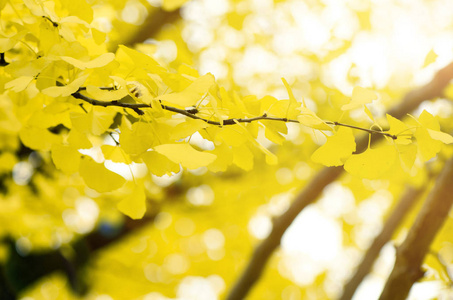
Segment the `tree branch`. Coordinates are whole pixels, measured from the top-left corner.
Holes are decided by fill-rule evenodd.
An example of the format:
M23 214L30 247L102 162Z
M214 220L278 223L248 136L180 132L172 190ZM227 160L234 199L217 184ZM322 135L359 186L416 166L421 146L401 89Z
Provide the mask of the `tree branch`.
M440 228L448 217L449 212L453 204L453 187L452 183L453 173L453 156L445 165L434 187L428 196L422 208L408 234L404 242L397 249L396 261L393 270L388 279L379 300L383 300L392 299L392 300L405 299L414 283L424 276L424 271L420 268L424 258L429 251L430 246Z
M136 44L142 43L149 38L153 37L162 29L164 25L175 22L180 18L179 9L174 11L169 12L164 10L160 8L152 8L144 22L137 31L126 39L122 44L132 46Z
M162 109L184 115L190 118L201 120L209 124L219 126L234 125L238 123L250 123L250 122L263 120L270 121L275 121L289 123L300 123L298 120L285 118L274 117L270 117L265 114L261 116L249 118L231 118L220 121L213 121L197 116L198 110L194 108L186 110L166 105L161 105ZM93 99L80 93L80 91L86 89L82 87L79 91L72 94L73 97L84 101L96 106L100 106L104 107L113 106L126 108L134 110L138 115L142 115L145 113L140 109L145 108L152 108L151 105L140 103L131 103L121 102L122 99L114 101L101 101ZM385 132L356 126L333 121L323 121L327 124L330 125L346 127L367 132L370 134L378 134L386 136L395 140L399 137ZM107 86L100 89L109 89Z
M343 288L343 292L340 300L350 300L363 279L370 271L383 246L390 240L393 234L402 222L414 205L424 190L425 185L422 188L416 189L412 187L408 187L398 204L388 218L381 232L376 237L364 256L360 264L357 268L354 274Z
M299 213L307 206L315 201L324 188L339 177L343 170L341 167L323 168L305 187L296 197L294 201L288 210L274 221L273 228L269 236L257 246L246 268L230 292L227 298L231 300L242 299L246 296L255 283L260 277L269 258L273 252L280 244L281 238L283 234ZM401 103L390 109L387 113L397 118L401 118L408 113L417 107L421 102L442 96L444 89L453 77L453 63L451 63L436 74L432 81L420 88L408 93L403 99ZM360 151L365 149L368 143L368 136L359 139L357 143L357 149ZM378 140L381 136L377 135Z

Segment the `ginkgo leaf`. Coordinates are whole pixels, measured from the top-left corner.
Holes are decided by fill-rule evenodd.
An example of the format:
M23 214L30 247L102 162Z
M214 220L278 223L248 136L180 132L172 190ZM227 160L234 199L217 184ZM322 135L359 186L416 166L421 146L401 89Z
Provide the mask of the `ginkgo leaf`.
M94 107L87 113L81 113L71 112L70 116L73 128L76 128L79 132L84 133L91 133L95 135L100 135L104 133L110 126L112 124L115 113L104 108L100 107Z
M423 68L424 68L431 64L435 62L438 56L434 51L432 48L427 55L424 61Z
M218 141L222 141L226 143L227 145L231 146L235 146L237 147L243 144L248 141L249 138L245 133L242 127L234 125L233 126L229 126L218 132L215 136L215 140Z
M162 70L162 68L154 59L147 55L136 50L135 50L123 45L119 45L119 50L124 51L126 54L131 60L135 65L141 68L144 68L152 72L157 72Z
M426 128L422 127L418 127L414 135L417 140L417 141L419 152L423 160L423 161L427 161L436 156L437 153L441 150L442 142L433 139Z
M364 111L369 118L373 123L373 124L377 124L377 123L373 115L366 105L364 105Z
M100 163L96 163L93 159L87 156L83 156L82 160L80 162L79 172L81 176L84 180L87 186L99 192L107 192L115 190L121 187L125 183L125 179L121 176L105 168L104 164Z
M128 91L127 90L122 88L117 90L110 91L108 90L104 90L94 86L90 85L89 84L86 88L87 93L92 97L97 100L104 101L109 101L118 100L123 98L128 95Z
M449 144L453 142L453 137L450 135L446 133L440 131L440 127L439 123L435 117L431 114L425 110L424 110L419 117L418 121L427 129L429 134L432 139L439 141L446 144Z
M85 134L80 133L79 131L74 128L70 130L70 132L67 140L69 144L70 145L77 148L82 149L88 149L92 147L92 144Z
M327 137L326 143L317 149L310 158L315 162L320 163L326 166L338 166L343 165L347 158L349 158L356 149L355 139L353 134L352 129L344 127L340 127L336 133L332 136Z
M280 78L284 84L286 89L289 96L289 100L280 100L270 106L268 113L272 115L273 114L280 117L295 118L299 115L298 110L301 105L296 99L287 81L283 78ZM304 107L306 107L305 102L302 97L302 102ZM273 98L268 98L266 99L270 100Z
M431 114L425 110L419 115L418 121L420 125L416 130L414 135L417 141L419 152L423 160L427 161L436 156L436 155L441 149L442 143L446 143L448 144L452 142L453 138L449 135L440 131L440 126L436 118Z
M142 153L148 150L153 145L155 137L153 131L153 125L149 123L143 122L137 122L133 124L131 129L122 126L122 130L120 134L120 143L125 152L132 155L137 155Z
M439 123L435 117L432 114L425 110L423 110L418 119L418 120L422 126L428 129L434 130L436 131L440 131L440 127Z
M5 36L3 34L1 38L0 36L0 53L4 53L11 49L12 48L27 34L27 30L22 30L10 36Z
M148 169L151 173L157 176L169 175L172 173L177 173L181 170L179 164L172 161L165 156L155 151L148 151L140 155L141 159L142 158Z
M76 0L78 1L70 0L60 0L61 2L62 8L63 6L65 10L67 10L70 16L76 16L82 20L87 21L85 22L91 23L93 19L93 9L91 5L85 0Z
M208 165L208 169L213 172L225 172L228 168L228 166L232 164L233 158L232 149L228 146L224 144L221 144L216 146L213 150L209 151L209 153L211 153L217 156L217 159L212 163Z
M185 107L188 107L194 105L201 99L203 95L207 93L209 89L215 82L214 76L210 72L198 78L191 84L187 88L180 92L172 93L159 96L159 100L165 101Z
M397 152L396 148L392 145L385 145L379 147L375 149L368 148L365 152L359 154L353 155L347 159L344 165L344 169L349 173L353 175L357 176L361 178L371 179L375 179L379 178L383 175L392 167L395 162L397 156Z
M117 207L119 211L133 219L139 219L143 217L146 211L146 196L143 188L137 186L130 195L127 196L118 203Z
M4 89L10 89L15 92L20 92L26 89L27 87L34 78L33 76L21 76L17 78L6 83L4 87L6 88Z
M305 126L315 129L332 131L333 129L329 126L312 111L309 109L305 107L299 107L301 108L297 108L301 111L301 113L297 118L300 123Z
M415 161L417 153L417 146L413 144L409 144L411 145L398 145L398 151L402 167L406 172L410 172Z
M102 145L101 148L103 155L106 160L110 160L117 163L122 163L129 164L132 162L129 155L120 147L118 146L106 145Z
M430 135L432 139L439 141L445 144L449 144L453 143L453 137L449 134L440 131L430 130L432 129L427 129L429 134Z
M107 35L106 34L106 33L100 31L94 28L91 28L91 30L92 36L96 44L100 45L100 44L104 43Z
M281 78L282 82L284 83L285 87L287 90L289 96L290 104L290 105L297 106L298 106L298 102L295 98L293 93L287 81L283 78ZM305 103L304 101L304 106L306 107Z
M201 120L188 119L188 120L179 124L172 130L170 138L173 140L179 140L186 137L191 135L200 130L207 127L208 125L205 121Z
M401 121L395 118L388 114L386 116L390 127L387 133L397 136L397 138L395 141L397 144L404 145L410 144L412 142L411 138L413 134L412 133L409 129L409 127Z
M360 87L356 86L353 90L351 102L342 106L343 111L355 109L362 107L362 106L371 102L376 99L377 99L377 95L374 91Z
M55 86L46 88L41 91L44 94L53 97L58 97L60 96L65 97L70 95L76 92L85 81L88 77L90 75L83 75L70 83L66 85L62 86Z
M98 68L106 66L107 64L111 62L115 59L115 55L112 53L104 53L96 58L88 61L84 61L76 59L72 57L66 56L61 56L60 59L67 62L68 63L81 70Z
M185 168L190 169L196 169L208 165L216 159L216 155L210 153L198 151L188 144L184 143L179 144L165 144L154 147L155 151L165 156L169 159L175 163L180 164Z
M242 169L246 171L249 171L253 169L254 162L254 158L253 154L250 150L246 145L242 145L238 147L233 147L233 163Z
M56 167L62 171L67 174L72 174L78 171L79 167L80 159L81 155L74 146L67 146L59 144L53 144L51 148L51 153L52 159Z
M45 151L49 150L54 143L60 143L62 139L60 135L57 135L52 133L46 129L39 128L35 127L30 127L26 126L19 131L19 136L23 144L28 147L35 150L41 150Z

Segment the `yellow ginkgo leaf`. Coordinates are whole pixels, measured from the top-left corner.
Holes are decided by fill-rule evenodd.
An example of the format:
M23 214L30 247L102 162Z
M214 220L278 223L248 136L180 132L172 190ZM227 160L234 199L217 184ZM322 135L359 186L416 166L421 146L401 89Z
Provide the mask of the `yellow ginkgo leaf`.
M424 127L428 130L428 133L433 140L439 141L446 144L449 144L453 142L453 137L450 135L446 133L440 131L440 127L439 123L435 117L431 114L425 110L424 110L419 117L419 121L422 125Z
M371 121L375 124L377 124L377 123L373 115L366 105L364 105L364 111Z
M80 160L81 154L77 150L77 148L71 146L67 146L59 144L53 144L51 148L51 153L52 159L56 167L62 171L67 174L72 174L78 171L79 167Z
M424 61L423 68L424 68L431 64L435 62L438 56L434 51L432 48L429 53L427 55Z
M70 0L60 0L62 8L63 6L65 10L67 10L69 15L72 16L76 16L82 20L87 21L85 22L91 23L93 19L93 9L91 5L85 0L76 0L78 1Z
M179 124L172 129L171 135L171 139L174 140L179 140L188 136L189 136L202 129L208 127L208 125L205 121L201 120L187 119L186 121Z
M228 145L231 146L239 146L243 144L249 140L249 136L245 134L245 131L243 127L235 125L231 126L229 126L224 128L216 133L215 138L216 141L222 141Z
M180 92L172 93L163 95L158 97L158 99L169 102L173 104L176 104L183 107L188 107L194 105L201 99L203 95L207 93L209 89L215 82L214 76L210 72L198 78L191 84L187 88Z
M360 108L364 105L369 103L376 99L377 99L377 95L374 91L364 88L356 86L353 90L351 102L347 104L343 105L341 109L344 111L349 110Z
M216 155L210 153L198 151L193 148L188 144L184 143L179 144L165 144L157 146L153 149L159 153L165 156L169 159L175 163L180 164L185 168L190 169L196 169L208 165L216 159Z
M107 192L115 190L121 187L125 183L125 179L121 176L105 168L104 164L100 163L96 163L93 159L85 155L80 162L79 172L81 176L84 180L87 186L99 192Z
M100 135L104 133L108 129L112 123L115 115L115 112L107 110L101 107L94 107L87 113L81 113L71 112L70 116L73 128L77 129L80 133L91 133L95 135Z
M67 140L70 146L72 146L81 149L88 149L92 147L92 144L85 134L80 133L77 129L73 128L70 132Z
M438 131L440 130L440 126L438 121L437 120L432 114L425 110L423 110L418 119L419 123L424 127L432 130Z
M119 51L123 51L130 59L135 65L141 68L144 68L154 73L157 73L163 69L154 59L147 55L136 50L135 50L123 45L119 45Z
M34 78L33 76L21 76L17 78L6 83L4 87L6 88L4 89L10 89L15 92L20 92L26 89L27 87Z
M430 135L432 139L439 141L445 144L449 144L453 143L453 137L449 134L440 131L430 130L432 129L427 129L429 134Z
M287 81L283 78L281 78L282 82L284 83L285 87L287 90L289 97L290 102L297 103L297 100L296 100L292 91Z
M60 58L68 63L81 70L98 68L106 66L107 64L111 62L115 59L115 55L112 53L105 53L92 60L86 61L79 60L72 57L66 56L61 56Z
M311 157L314 162L320 163L326 166L338 166L343 165L345 161L349 158L356 149L355 139L353 134L352 129L344 127L340 127L336 133L332 136L328 137L326 143L316 150Z
M142 153L148 150L153 145L155 137L153 131L153 125L149 123L143 122L137 122L133 124L131 129L124 126L122 127L120 137L120 143L125 152L132 155L137 155Z
M139 219L143 217L146 211L146 196L144 192L144 189L137 186L131 194L127 196L118 203L117 207L119 211L133 219Z
M383 175L392 167L395 162L397 156L397 152L396 148L392 145L384 145L386 146L381 146L375 149L368 148L365 152L359 154L353 155L347 159L344 165L344 169L349 173L353 175L357 176L361 178L372 179L378 179Z
M117 90L110 91L108 90L104 90L94 86L90 85L89 84L86 88L87 93L92 97L97 100L104 101L110 101L122 99L124 97L128 95L128 91L127 90L122 88Z
M441 150L442 142L433 139L426 128L422 127L418 127L414 135L417 140L417 141L419 152L423 160L423 161L427 161L436 156L437 153Z
M282 105L284 106L284 112L277 114L280 116L284 116L287 118L293 118L298 116L297 111L301 105L300 104L295 98L293 93L289 85L285 79L281 78L287 90L289 96L289 100L288 103L284 103L287 102L285 100L277 102L276 107L275 104L271 109L271 111L277 109L277 106ZM304 101L302 97L302 102L304 107L306 107L305 101Z
M417 146L413 144L408 144L410 145L398 145L398 151L402 167L406 172L410 172L415 161L417 153Z
M232 148L233 152L233 163L242 169L246 171L249 171L253 169L254 162L254 158L253 154L247 146L248 145L240 145L242 146Z
M111 160L112 162L129 164L132 162L129 155L120 147L118 146L106 145L102 145L101 148L103 154L105 159L107 160Z
M301 113L297 118L300 123L305 126L315 129L332 131L332 128L329 126L312 111L309 109L305 107L301 107L297 109L301 111Z
M106 34L106 33L100 31L94 28L91 28L91 30L92 36L96 44L100 45L100 44L104 43L107 35Z
M55 86L46 88L41 91L44 94L53 97L58 97L60 96L65 97L70 95L76 92L85 81L88 77L90 75L83 75L70 83L66 85L62 86Z
M212 150L208 152L212 153L217 156L217 159L212 163L208 165L208 169L213 172L225 172L231 164L233 160L233 158L232 149L228 146L224 144L221 144L216 146L213 150Z
M57 135L52 133L46 129L39 128L35 127L27 127L22 128L19 133L19 136L23 144L28 147L35 150L39 150L48 151L54 143L60 143L62 139L60 135Z
M387 133L397 136L396 143L402 145L406 145L411 143L411 137L413 136L412 131L410 131L408 126L401 121L395 118L388 114L386 116L390 127Z
M148 169L152 174L158 176L169 175L173 173L177 173L181 170L179 164L175 163L169 159L165 156L155 151L148 151L140 155L141 159L142 158Z

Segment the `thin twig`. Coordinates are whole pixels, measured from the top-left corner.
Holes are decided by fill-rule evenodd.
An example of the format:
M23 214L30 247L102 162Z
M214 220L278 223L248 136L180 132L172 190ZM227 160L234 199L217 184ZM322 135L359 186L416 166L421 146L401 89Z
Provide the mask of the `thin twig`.
M184 115L190 118L201 120L209 124L219 126L230 125L234 125L238 123L248 123L261 120L266 121L276 121L288 123L300 123L298 120L285 118L274 117L270 117L265 114L261 116L249 118L232 118L219 121L214 121L200 117L195 114L199 111L196 109L190 109L186 110L166 105L161 105L162 109ZM114 106L131 109L140 115L144 114L141 108L152 108L151 105L140 103L129 103L121 102L121 100L109 101L101 101L93 99L80 93L79 91L87 89L82 87L75 93L72 96L87 102L93 105L105 107ZM364 128L333 121L326 121L323 123L330 125L347 127L367 132L371 134L380 134L391 138L395 140L398 136L376 130ZM111 88L105 87L101 89L113 89Z

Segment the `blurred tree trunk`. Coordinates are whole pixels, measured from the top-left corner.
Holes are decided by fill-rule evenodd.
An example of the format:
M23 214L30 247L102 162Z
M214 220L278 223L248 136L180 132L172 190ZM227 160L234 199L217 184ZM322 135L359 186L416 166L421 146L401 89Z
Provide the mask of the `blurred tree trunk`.
M430 246L434 239L437 233L441 228L447 218L453 203L453 156L445 165L443 170L436 182L435 186L428 196L422 208L408 234L404 242L397 249L396 261L393 270L388 279L380 298L382 300L391 300L406 299L413 284L417 281L422 278L425 272L421 268L424 258L429 251Z

